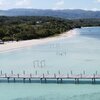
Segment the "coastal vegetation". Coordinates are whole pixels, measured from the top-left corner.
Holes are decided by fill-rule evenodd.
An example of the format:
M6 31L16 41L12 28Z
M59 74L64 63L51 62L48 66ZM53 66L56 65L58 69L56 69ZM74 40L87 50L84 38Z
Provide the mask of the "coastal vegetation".
M32 39L36 39L52 36L60 34L74 28L79 28L83 26L85 27L86 26L100 26L100 19L78 19L74 20L64 19L51 17L47 17L33 16L35 17L31 16L27 16L13 17L9 17L1 16L0 19L0 40L5 41L16 41Z

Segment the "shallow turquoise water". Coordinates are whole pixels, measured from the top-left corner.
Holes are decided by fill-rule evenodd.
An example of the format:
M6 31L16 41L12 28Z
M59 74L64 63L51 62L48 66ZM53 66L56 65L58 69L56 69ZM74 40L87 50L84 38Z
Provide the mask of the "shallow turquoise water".
M62 85L58 84L60 85L54 84L0 84L0 90L2 90L0 94L0 99L3 100L81 100L79 99L84 100L100 100L100 86L98 85L82 85L66 84L68 85L64 84Z
M31 73L35 73L36 70L39 74L47 73L48 70L50 74L56 73L57 75L60 69L60 73L64 73L65 74L70 73L71 69L73 72L73 74L78 74L83 73L84 70L87 74L92 74L96 73L97 70L99 75L100 73L100 28L98 27L92 27L94 28L89 28L75 29L75 30L78 34L73 37L69 38L65 38L58 41L48 43L43 45L33 46L16 50L3 53L0 53L0 70L2 70L4 74L5 73L11 73L11 69L12 70L16 73L23 73L23 70L25 70L26 74ZM14 83L16 84L10 83L2 83L1 81L0 86L0 100L50 100L81 100L100 100L100 85L82 84L78 85L72 84L57 84L53 83L51 84L47 84L31 83L33 84L25 83L26 84L20 83Z

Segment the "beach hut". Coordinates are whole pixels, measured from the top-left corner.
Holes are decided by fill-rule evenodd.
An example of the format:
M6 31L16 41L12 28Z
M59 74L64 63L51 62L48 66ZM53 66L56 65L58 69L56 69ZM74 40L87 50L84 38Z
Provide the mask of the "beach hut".
M0 44L4 44L5 43L1 40L0 39Z

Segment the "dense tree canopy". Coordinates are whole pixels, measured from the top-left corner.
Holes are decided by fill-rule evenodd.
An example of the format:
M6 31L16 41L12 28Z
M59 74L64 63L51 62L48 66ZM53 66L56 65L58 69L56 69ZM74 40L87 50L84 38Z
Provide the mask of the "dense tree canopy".
M100 25L100 19L88 19L72 20L67 20L59 18L47 17L38 17L40 16L34 17L29 17L25 16L19 17L9 17L1 16L0 19L0 39L2 39L4 41L12 41L17 40L15 41L24 40L33 39L42 38L55 35L59 34L71 29L83 26L96 26Z

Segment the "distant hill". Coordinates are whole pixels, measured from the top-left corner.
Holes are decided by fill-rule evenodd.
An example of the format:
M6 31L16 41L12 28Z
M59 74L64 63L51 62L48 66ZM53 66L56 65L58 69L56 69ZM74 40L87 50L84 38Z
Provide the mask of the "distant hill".
M8 10L0 10L0 16L48 16L57 17L69 19L73 19L88 18L100 18L100 11L89 11L77 9L75 10L68 10L70 9L62 10L48 10L34 9L12 9Z

